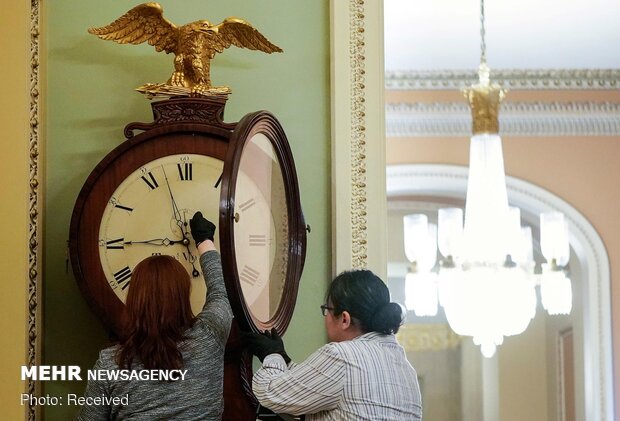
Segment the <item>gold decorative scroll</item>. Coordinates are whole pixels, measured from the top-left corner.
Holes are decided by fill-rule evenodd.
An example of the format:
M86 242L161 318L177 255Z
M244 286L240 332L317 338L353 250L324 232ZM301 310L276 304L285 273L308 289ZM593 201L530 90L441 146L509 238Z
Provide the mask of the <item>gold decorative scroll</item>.
M449 349L453 349L459 346L462 340L461 336L454 333L447 324L441 323L434 323L432 324L406 324L401 327L397 335L397 339L407 352L436 351Z
M40 91L40 64L41 5L39 0L31 0L30 5L30 67L29 71L30 87L29 95L30 99L29 164L29 171L28 240L27 327L27 350L26 363L28 367L39 365L41 361L42 321L42 261L41 257L42 249L42 243L41 210L43 201L42 192L40 185L42 180L40 151L42 147L40 140L40 123L41 117L40 104L41 100ZM38 420L42 411L41 406L33 405L28 401L25 410L25 416L28 421ZM41 396L41 383L30 378L26 382L26 394Z
M363 0L350 0L349 5L349 14L351 31L349 52L350 56L350 106L351 118L350 125L351 193L351 247L352 251L351 262L351 268L360 269L368 267L367 190L367 182L366 175L367 171L366 130L366 75L366 45L364 28L365 4Z

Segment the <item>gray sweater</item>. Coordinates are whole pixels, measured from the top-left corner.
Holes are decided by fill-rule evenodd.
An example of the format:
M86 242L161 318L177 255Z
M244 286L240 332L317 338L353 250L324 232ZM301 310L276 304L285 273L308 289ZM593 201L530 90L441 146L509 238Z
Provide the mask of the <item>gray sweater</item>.
M220 420L223 412L223 387L224 353L233 315L226 293L219 254L215 251L207 251L200 256L200 263L207 286L207 295L205 304L193 326L186 331L186 340L179 344L183 357L184 365L182 369L187 371L184 379L170 382L150 380L89 380L84 397L126 397L127 404L114 404L84 405L76 419L80 421L111 420L184 420ZM93 370L119 370L115 359L118 345L102 350ZM134 362L132 369L139 370L144 369L140 362Z

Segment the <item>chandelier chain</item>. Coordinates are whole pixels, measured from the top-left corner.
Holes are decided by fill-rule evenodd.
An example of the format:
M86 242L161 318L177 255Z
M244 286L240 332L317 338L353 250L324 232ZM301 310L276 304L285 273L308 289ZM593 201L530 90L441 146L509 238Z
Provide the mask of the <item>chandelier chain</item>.
M486 35L485 26L485 17L484 4L484 0L481 0L480 5L480 31L481 41L480 45L481 51L481 64L486 64L486 50L485 33Z

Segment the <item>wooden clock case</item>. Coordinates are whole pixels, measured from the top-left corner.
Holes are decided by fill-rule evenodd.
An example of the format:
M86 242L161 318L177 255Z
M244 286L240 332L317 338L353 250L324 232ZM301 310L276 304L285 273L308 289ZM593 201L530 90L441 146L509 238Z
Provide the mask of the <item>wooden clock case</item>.
M237 123L225 123L223 119L226 96L197 98L175 98L151 103L154 120L150 123L132 122L124 128L125 141L113 150L96 166L87 179L77 199L71 220L69 245L72 268L82 295L113 337L120 336L125 322L126 314L125 306L111 289L102 269L98 249L98 232L103 211L116 187L130 174L144 164L160 157L182 153L208 155L224 162L224 170L222 175L218 226L221 256L226 287L235 318L226 348L225 359L224 399L225 403L224 420L255 420L258 403L251 392L252 358L244 349L239 336L240 330L259 332L273 328L283 335L291 319L296 300L298 285L304 265L306 246L306 227L301 208L298 184L293 157L284 131L275 117L270 112L260 111L248 114ZM269 320L261 320L254 315L244 299L237 269L234 232L234 216L236 179L243 148L255 134L262 134L269 139L279 162L285 189L288 224L288 263L284 288L277 310Z

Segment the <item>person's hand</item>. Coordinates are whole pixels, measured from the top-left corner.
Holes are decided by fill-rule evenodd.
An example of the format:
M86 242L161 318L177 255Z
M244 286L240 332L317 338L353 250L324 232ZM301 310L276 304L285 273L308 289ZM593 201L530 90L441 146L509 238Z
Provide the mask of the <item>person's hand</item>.
M196 212L190 221L190 228L192 236L196 243L196 246L207 239L213 241L216 227L214 224L205 218L203 216L201 212Z
M250 352L258 357L261 363L267 355L274 354L280 354L284 359L287 364L291 361L284 348L283 341L274 328L269 331L265 330L262 334L250 332L241 332L241 336Z

